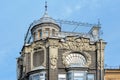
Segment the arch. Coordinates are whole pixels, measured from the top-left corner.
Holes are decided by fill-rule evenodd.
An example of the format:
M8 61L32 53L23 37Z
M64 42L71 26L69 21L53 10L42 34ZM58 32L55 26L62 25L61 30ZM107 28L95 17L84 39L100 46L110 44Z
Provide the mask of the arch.
M43 50L39 50L41 51L34 52L33 57L33 63L34 67L38 67L41 66L44 61L44 51Z
M67 67L88 67L88 66L91 62L91 58L89 54L88 53L74 52L69 51L65 53L64 53L62 57L63 61L63 64Z

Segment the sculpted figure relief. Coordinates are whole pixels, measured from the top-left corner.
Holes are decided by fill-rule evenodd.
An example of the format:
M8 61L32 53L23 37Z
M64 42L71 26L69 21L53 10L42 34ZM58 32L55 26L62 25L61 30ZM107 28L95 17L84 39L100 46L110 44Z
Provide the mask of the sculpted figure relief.
M59 43L59 48L63 48L62 49L64 48L69 50L78 51L85 51L83 50L88 51L95 51L95 46L94 45L90 45L90 43L89 39L79 38L75 39L75 38L70 39L70 38L65 41L67 42L63 42Z
M58 57L54 55L53 54L50 58L51 67L52 69L56 69L57 65L57 63Z

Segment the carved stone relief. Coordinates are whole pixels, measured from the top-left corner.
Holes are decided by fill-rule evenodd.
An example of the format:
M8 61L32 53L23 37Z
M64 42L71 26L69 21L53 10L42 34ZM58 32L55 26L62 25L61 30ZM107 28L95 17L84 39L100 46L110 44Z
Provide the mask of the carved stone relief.
M58 40L51 40L53 39L49 40L49 45L53 48L59 47L58 46Z
M52 56L50 56L51 67L52 69L56 69L57 65L57 63L58 57L54 55Z
M90 45L90 40L89 39L81 38L70 38L65 41L67 42L60 42L59 44L59 48L62 49L66 49L76 51L82 51L80 52L85 51L95 51L96 49L97 48L93 45Z
M58 54L58 48L57 47L53 48L53 46L50 46L49 49L50 59L50 63L51 69L56 69L57 67Z
M87 62L85 62L87 63L83 65L86 67L88 67L91 63L91 57L87 52L83 52L82 54L85 58ZM72 51L69 51L65 52L62 56L63 64L67 67L69 67L69 65L70 64L66 63L66 58L68 55L74 53ZM80 54L82 52L77 52Z

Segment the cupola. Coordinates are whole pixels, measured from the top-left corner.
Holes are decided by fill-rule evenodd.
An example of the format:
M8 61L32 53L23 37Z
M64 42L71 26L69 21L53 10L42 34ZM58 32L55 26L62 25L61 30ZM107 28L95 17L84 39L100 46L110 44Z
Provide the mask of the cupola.
M33 22L31 31L34 41L40 40L41 39L45 39L49 37L56 37L58 33L61 29L60 27L54 19L48 15L47 10L47 1L45 4L45 12L43 16L38 20Z

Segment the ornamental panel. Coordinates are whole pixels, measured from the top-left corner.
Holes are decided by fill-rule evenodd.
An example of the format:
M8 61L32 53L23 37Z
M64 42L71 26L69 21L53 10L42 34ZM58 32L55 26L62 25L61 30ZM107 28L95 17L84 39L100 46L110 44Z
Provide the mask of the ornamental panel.
M67 52L65 52L62 56L63 64L67 67L88 67L91 63L91 57L88 53L84 52L85 53L75 52L76 53L69 51ZM83 54L84 54L84 55L83 56Z

